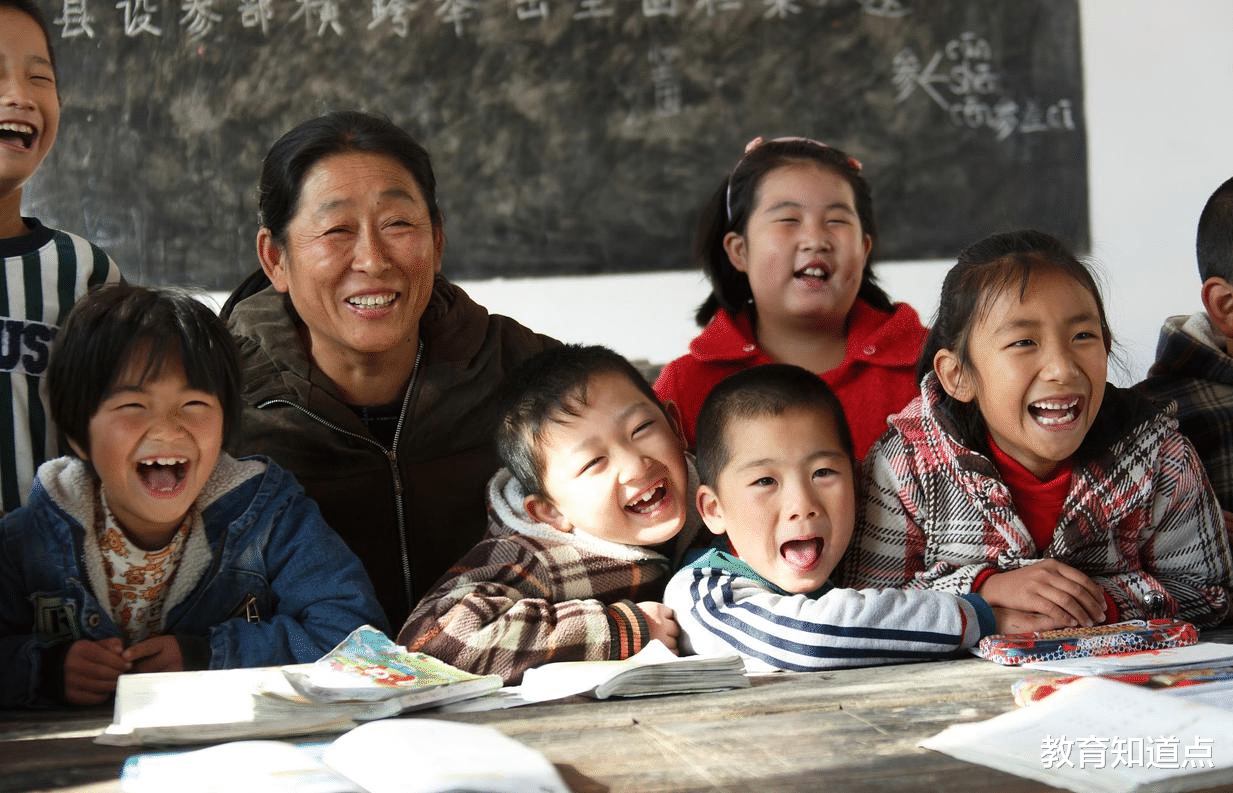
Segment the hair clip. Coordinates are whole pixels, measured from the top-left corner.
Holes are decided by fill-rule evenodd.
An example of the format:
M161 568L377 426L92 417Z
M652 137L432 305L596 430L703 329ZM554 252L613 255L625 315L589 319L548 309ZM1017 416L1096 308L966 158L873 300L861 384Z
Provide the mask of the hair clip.
M823 149L833 149L827 144L811 138L796 136L780 137L767 140L758 135L746 144L742 155L733 168L729 175L726 189L725 206L729 224L733 219L731 201L732 179L735 174L748 155L767 143L801 143L811 145ZM862 162L849 154L846 158L846 163L850 168L859 173L863 168Z

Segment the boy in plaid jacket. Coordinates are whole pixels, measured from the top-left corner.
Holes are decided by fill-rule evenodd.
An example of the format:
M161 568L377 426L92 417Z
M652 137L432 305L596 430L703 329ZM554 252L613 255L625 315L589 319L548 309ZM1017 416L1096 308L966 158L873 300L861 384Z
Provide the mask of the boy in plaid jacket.
M1216 189L1200 214L1196 242L1203 310L1193 314L1168 317L1161 328L1155 363L1137 388L1159 404L1176 403L1180 431L1194 444L1229 524L1233 507L1233 178Z
M498 425L497 444L504 466L488 484L489 527L482 540L445 575L410 615L397 638L401 644L476 673L499 673L507 683L518 683L526 669L549 662L624 659L655 638L675 650L678 628L670 610L657 601L698 527L692 504L696 483L675 414L664 410L645 378L624 358L604 347L568 345L533 356L512 376L509 400Z

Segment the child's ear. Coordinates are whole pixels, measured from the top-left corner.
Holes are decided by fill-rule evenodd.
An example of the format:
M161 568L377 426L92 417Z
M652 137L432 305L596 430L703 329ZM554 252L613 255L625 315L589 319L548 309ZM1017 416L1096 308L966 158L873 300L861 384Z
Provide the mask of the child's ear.
M724 236L723 245L731 263L735 269L741 272L747 272L746 251L745 238L741 235L734 231L730 231Z
M726 533L722 507L714 489L707 485L700 485L696 497L697 509L709 531L718 536Z
M84 461L89 461L89 458L80 445L74 439L65 437L70 447L76 456Z
M1212 322L1226 339L1233 339L1233 284L1221 277L1214 276L1205 280L1202 286L1201 296L1203 305Z
M284 252L268 228L263 226L258 232L256 243L258 257L263 270L277 291L283 293L288 292L288 284L285 271Z
M527 495L524 500L524 507L529 516L537 522L546 524L561 532L567 533L572 532L573 526L548 498L540 495Z
M970 379L965 372L962 363L954 352L948 349L941 349L934 355L933 366L934 370L944 390L953 398L961 402L971 402L975 397L975 392Z

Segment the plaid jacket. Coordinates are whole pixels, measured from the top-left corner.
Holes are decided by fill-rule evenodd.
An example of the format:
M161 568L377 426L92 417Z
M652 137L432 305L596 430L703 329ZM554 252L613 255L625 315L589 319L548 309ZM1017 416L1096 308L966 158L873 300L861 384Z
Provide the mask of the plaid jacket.
M639 651L649 639L649 629L636 602L661 600L663 589L699 526L694 512L674 541L672 560L651 549L614 543L576 531L568 534L530 519L523 508L523 490L507 469L500 469L488 485L489 523L485 537L442 578L411 614L397 637L399 643L475 673L501 675L507 683L518 683L526 669L550 662L623 659Z
M1228 587L1233 569L1228 539L1217 504L1192 445L1175 429L1176 421L1133 392L1108 386L1101 409L1075 459L1069 496L1049 548L1036 548L991 460L960 443L951 417L940 408L941 389L932 373L922 383L922 395L898 415L864 462L865 508L845 564L846 584L855 587L913 587L967 593L977 575L986 568L1017 569L1044 556L1056 558L1090 575L1114 601L1122 620L1174 615L1203 627L1218 624L1230 610Z
M1155 362L1144 381L1135 387L1160 404L1176 403L1179 429L1194 445L1223 510L1233 511L1233 358L1226 353L1224 336L1213 327L1205 311L1189 316L1177 316L1167 319L1161 329Z

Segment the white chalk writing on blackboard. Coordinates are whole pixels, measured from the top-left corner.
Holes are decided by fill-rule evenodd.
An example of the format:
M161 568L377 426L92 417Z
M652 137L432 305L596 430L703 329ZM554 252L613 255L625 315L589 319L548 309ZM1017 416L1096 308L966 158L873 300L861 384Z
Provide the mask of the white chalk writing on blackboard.
M697 0L691 13L695 15L700 13L704 13L708 16L713 16L718 12L731 12L739 10L742 5L741 0Z
M345 33L341 0L290 0L295 9L288 19L292 21L303 19L307 31L319 37L329 30L338 36ZM216 7L217 0L182 0L181 25L185 31L187 41L195 44L208 36L223 20L223 12ZM420 6L412 0L373 0L368 29L376 29L386 23L394 35L404 38L411 32L411 13ZM126 36L135 37L143 34L158 37L163 31L153 23L159 8L150 0L119 0L114 7L123 11L123 29ZM88 7L88 0L62 0L62 12L54 21L65 39L80 37L95 38L94 21ZM465 24L475 20L481 6L480 0L437 0L436 15L440 22L452 26L459 37L465 32ZM274 0L234 0L242 26L246 28L260 28L267 36L274 17ZM896 18L912 13L900 0L855 0L866 15ZM575 0L574 20L611 17L615 15L614 0ZM763 19L782 20L806 12L800 0L763 0ZM688 0L638 0L643 17L677 17ZM718 12L733 12L743 8L744 0L693 0L689 15L715 16ZM550 13L548 0L513 0L511 5L518 20L545 19ZM973 44L956 40L955 47L967 47Z
M573 20L584 19L610 17L614 15L615 11L610 5L608 0L579 0L578 4L578 8L573 15Z
M317 25L316 34L319 38L327 28L332 29L336 35L341 35L345 32L341 22L339 5L337 0L296 0L300 8L289 18L294 21L302 17L305 21L306 29L312 31L315 18Z
M1039 98L1025 98L1023 102L1001 95L1000 77L993 65L994 53L989 42L971 31L965 31L934 53L923 67L917 54L909 48L901 49L892 59L892 82L898 89L897 104L907 100L918 88L946 112L953 125L970 129L989 128L999 141L1014 135L1053 131L1072 131L1076 129L1070 99L1064 98L1042 109Z
M524 21L532 19L542 19L548 17L548 6L546 0L515 0L515 12L517 17L520 21Z
M644 16L650 17L657 16L666 16L675 17L678 11L677 0L642 0L642 7Z
M786 18L790 15L801 14L801 8L792 0L763 0L767 8L764 14L764 18Z
M263 34L269 35L269 24L273 17L272 0L240 0L239 8L242 24L244 28L260 27Z
M892 18L899 18L911 13L910 9L905 8L899 0L859 0L863 12L870 15Z
M61 16L54 20L54 24L60 26L62 38L75 38L82 35L92 39L95 35L92 25L93 20L87 8L86 0L64 0Z
M453 25L456 35L462 37L464 30L464 23L474 15L478 4L472 0L438 0L436 14L443 23Z
M419 4L405 0L373 0L372 11L372 18L368 26L370 30L388 22L389 26L399 37L404 38L408 35L411 12L418 10Z
M161 29L153 24L153 16L159 9L148 0L122 0L115 6L124 10L124 32L126 36L131 38L143 34L155 36L161 36Z
M680 80L672 64L678 53L678 48L669 46L653 46L648 54L652 65L651 73L654 89L654 105L657 115L676 115L682 111L682 92Z
M222 16L213 7L214 0L184 0L181 7L183 12L180 22L184 26L190 41L198 41L210 33L216 24L222 20Z

